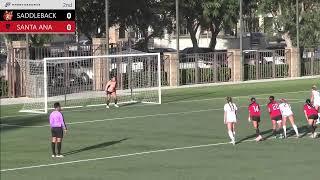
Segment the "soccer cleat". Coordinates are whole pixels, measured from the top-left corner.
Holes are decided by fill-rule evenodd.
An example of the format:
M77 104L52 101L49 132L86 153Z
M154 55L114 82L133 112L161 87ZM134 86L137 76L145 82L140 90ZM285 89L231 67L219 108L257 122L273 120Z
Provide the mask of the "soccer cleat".
M235 140L232 140L230 143L234 146L236 144Z
M256 141L257 142L258 142L262 140L263 139L261 135L260 135L255 139Z
M313 138L314 136L314 134L312 134L308 137Z
M57 158L63 158L64 156L60 154L56 155Z
M318 134L314 133L309 136L309 137L314 139L315 137L316 139L317 135Z
M279 137L279 139L284 139L286 137L282 134L280 134Z
M57 156L53 154L51 157L54 158Z
M111 108L107 105L106 108L107 109Z
M113 105L117 108L119 107L117 104Z

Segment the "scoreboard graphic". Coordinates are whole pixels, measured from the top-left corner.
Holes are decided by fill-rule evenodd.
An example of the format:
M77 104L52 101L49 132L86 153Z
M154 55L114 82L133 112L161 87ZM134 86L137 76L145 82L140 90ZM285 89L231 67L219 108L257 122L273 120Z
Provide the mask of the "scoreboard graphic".
M7 34L28 34L26 33L35 34L71 34L75 33L76 28L75 17L75 0L0 0L0 33Z

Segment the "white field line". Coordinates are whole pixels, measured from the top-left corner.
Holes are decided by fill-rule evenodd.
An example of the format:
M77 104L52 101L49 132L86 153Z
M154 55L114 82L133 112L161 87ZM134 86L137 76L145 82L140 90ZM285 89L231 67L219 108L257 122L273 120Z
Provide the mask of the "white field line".
M98 158L86 159L71 161L67 161L58 163L54 163L37 165L14 168L6 169L1 169L1 172L14 171L27 169L31 169L44 167L48 167L62 165L79 163L84 162L95 161L109 159L113 159L126 157L142 155L156 153L173 151L189 149L199 148L217 146L230 144L230 142L221 142L223 143L206 144L202 145L190 146L181 147L164 149L148 151L144 151L135 153L126 154L110 156L102 157ZM247 141L242 141L245 142L250 142L255 140L245 140Z
M245 98L256 97L257 99L261 99L257 97L260 96L266 95L268 96L272 94L273 95L291 94L301 93L306 92L310 92L308 91L294 91L290 92L276 93L260 94L254 95L248 96L250 95L243 96L239 96L233 97L234 99L241 98ZM199 99L189 100L180 100L171 102L163 103L162 103L163 105L168 104L175 104L189 102L206 101L208 101L218 99L218 100L225 99L225 97L216 97L214 98ZM4 116L0 116L1 119L6 118L20 117L27 116L36 116L40 114L20 114L22 115ZM64 113L72 112L76 112L91 111L90 109L83 109L82 107L82 109L66 111ZM128 106L126 108L130 107L145 106L144 104L140 105ZM300 99L287 99L290 100L302 100ZM159 105L157 104L146 104L149 105Z
M291 81L298 80L302 80L315 79L320 78L320 75L316 75L312 76L295 77L283 78L268 79L252 80L246 81L228 82L213 83L197 84L188 85L176 86L172 86L162 87L162 89L183 89L199 87L208 87L221 86L232 85L251 84L256 84L272 82Z
M156 153L165 152L175 151L180 150L193 149L197 148L210 147L224 145L230 144L230 142L221 142L223 143L219 143L205 144L201 145L189 146L173 148L161 149L159 150L145 151L134 153L125 154L119 155L108 156L96 158L86 159L76 160L72 161L68 161L57 163L42 164L38 165L26 166L22 167L5 169L1 169L1 172L15 171L22 170L40 168L45 167L49 167L61 165L74 164L78 163L94 161L110 159L114 159L128 157L143 155ZM252 142L256 140L252 139L250 140L246 140L241 142L241 143L246 142ZM296 139L296 137L290 137L287 139Z
M66 125L82 124L94 123L99 122L112 121L128 119L133 119L151 117L165 116L174 115L188 114L206 112L210 111L214 111L223 110L223 108L216 108L214 109L206 109L191 111L187 111L177 112L167 113L153 114L137 116L130 116L114 118L102 119L93 120L87 121L82 121L66 123L68 124ZM31 126L23 126L12 124L0 124L0 126L5 127L12 127L31 128L36 128L49 127L50 125ZM291 102L291 104L294 104L303 102L305 101L298 101L294 102ZM249 106L247 106L239 106L239 108L245 108ZM265 106L266 105L261 105L261 107Z

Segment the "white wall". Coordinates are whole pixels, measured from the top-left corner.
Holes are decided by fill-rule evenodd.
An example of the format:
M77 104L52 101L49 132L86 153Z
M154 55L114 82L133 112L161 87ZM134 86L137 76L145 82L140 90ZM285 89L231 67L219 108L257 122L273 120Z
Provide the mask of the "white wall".
M216 48L214 49L240 49L240 39L238 38L226 38L218 37L217 40ZM176 49L176 39L174 38L169 38L167 35L166 37L162 39L156 38L154 40L154 47L157 48L171 48ZM190 38L191 37L180 37L180 50L182 50L188 47L192 47L192 42ZM198 40L199 47L208 47L210 42L210 37L207 37L203 36ZM243 40L243 45L244 49L250 49L250 44L249 46L250 38L248 37L244 37Z

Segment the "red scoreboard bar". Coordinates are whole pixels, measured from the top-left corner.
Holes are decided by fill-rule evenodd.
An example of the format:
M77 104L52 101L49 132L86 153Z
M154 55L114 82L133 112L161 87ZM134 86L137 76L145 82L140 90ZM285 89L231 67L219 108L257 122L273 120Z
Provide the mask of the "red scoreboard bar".
M11 2L0 0L0 33L11 34L24 34L28 33L33 34L71 34L75 33L76 28L75 17L75 0L56 0L52 1L44 0L11 0Z

